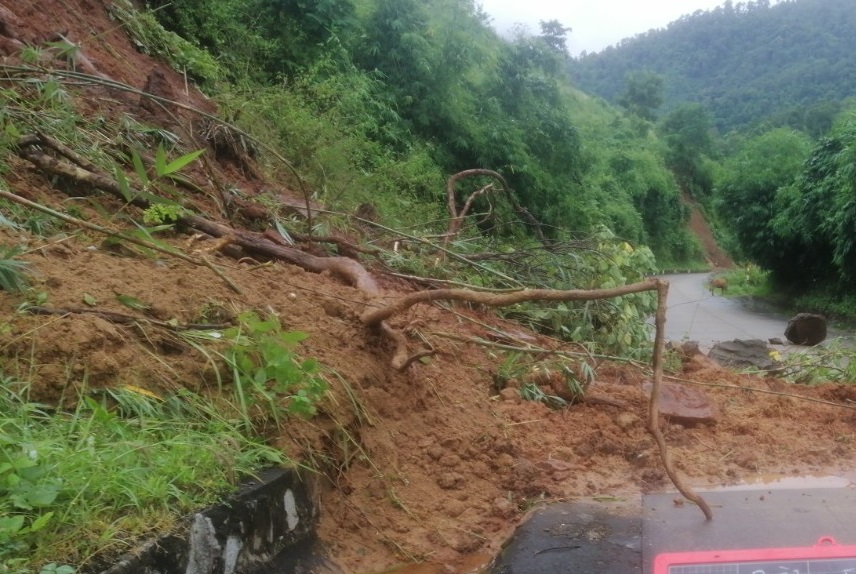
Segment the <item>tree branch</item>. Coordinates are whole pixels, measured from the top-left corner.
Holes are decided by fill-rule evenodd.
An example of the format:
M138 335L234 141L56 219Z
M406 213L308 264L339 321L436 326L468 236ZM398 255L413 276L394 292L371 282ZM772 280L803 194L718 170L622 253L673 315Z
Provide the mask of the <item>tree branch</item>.
M527 289L505 294L477 292L466 289L443 289L411 293L379 309L369 310L362 314L361 321L366 325L372 327L389 318L421 302L444 300L466 301L493 307L505 306L528 301L565 301L598 300L657 289L657 280L649 279L641 282L609 289L585 290L573 290Z
M544 235L540 224L525 207L521 206L513 191L501 174L492 170L484 169L472 169L460 172L451 176L447 181L447 201L450 217L453 221L449 225L451 231L454 220L462 220L466 213L465 211L458 213L455 197L455 184L466 177L481 176L491 177L501 184L500 190L524 222L532 228L538 238L545 247L551 244Z
M659 408L660 388L663 377L663 356L665 344L666 303L669 285L667 281L657 280L656 285L658 296L658 305L655 317L656 332L654 345L653 364L654 374L651 395L649 399L648 420L648 429L654 438L658 446L663 464L668 475L672 482L683 496L697 505L702 511L707 520L712 520L713 516L711 509L704 499L684 483L673 467L662 432L659 427Z

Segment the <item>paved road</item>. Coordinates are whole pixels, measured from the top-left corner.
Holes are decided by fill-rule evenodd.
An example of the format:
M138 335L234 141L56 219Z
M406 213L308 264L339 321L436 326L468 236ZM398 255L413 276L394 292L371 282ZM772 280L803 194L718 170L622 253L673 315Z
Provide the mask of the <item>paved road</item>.
M703 350L708 350L716 342L738 339L758 339L767 340L775 337L784 340L784 332L789 317L772 313L763 313L748 309L741 302L723 297L719 295L713 296L707 288L708 273L667 275L662 277L670 282L667 306L666 339L678 341L686 339L698 341Z
M793 559L811 557L829 560L830 556L849 556L819 570L831 574L856 572L856 526L852 518L856 508L856 491L851 487L812 489L780 489L771 484L762 491L735 490L702 493L714 510L714 521L705 521L698 508L690 504L675 504L677 493L647 494L640 500L584 500L549 505L536 511L517 531L498 558L489 574L666 574L665 564L654 570L657 555L681 552L701 552L708 561L722 551L748 549L736 565L690 566L686 556L673 561L684 565L671 567L668 571L688 574L733 573L788 573L818 571L804 563L795 565ZM835 548L828 543L822 548L813 548L821 538L830 536L846 548ZM793 548L790 560L784 560L783 552L756 549ZM702 559L698 554L690 562Z

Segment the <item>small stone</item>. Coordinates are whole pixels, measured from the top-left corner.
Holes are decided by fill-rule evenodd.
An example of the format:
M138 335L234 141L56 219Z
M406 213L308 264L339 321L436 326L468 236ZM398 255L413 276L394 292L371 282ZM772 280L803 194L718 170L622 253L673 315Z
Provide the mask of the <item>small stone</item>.
M572 462L577 458L572 448L564 446L558 446L551 454L551 458L562 461L567 462Z
M327 315L331 317L343 317L346 312L342 305L335 301L325 300L321 302L322 308Z
M495 462L499 468L508 468L514 466L514 459L510 454L504 453L495 458Z
M445 456L441 457L439 461L438 461L440 465L445 467L452 468L456 467L462 462L459 456L452 454L446 454Z
M756 471L758 468L757 461L757 457L754 453L748 452L739 454L734 461L736 465L740 467L752 471Z
M466 505L462 502L455 500L450 500L446 502L444 510L446 515L452 518L456 518L460 516L466 509Z
M573 465L563 461L554 459L548 459L546 460L540 461L535 465L539 470L547 474L563 473L568 472L574 468Z
M666 345L666 349L674 351L680 356L685 359L698 355L703 354L700 349L698 341L687 341L679 342L669 341Z
M436 461L440 459L444 455L446 451L438 445L434 444L427 448L427 453L430 458Z

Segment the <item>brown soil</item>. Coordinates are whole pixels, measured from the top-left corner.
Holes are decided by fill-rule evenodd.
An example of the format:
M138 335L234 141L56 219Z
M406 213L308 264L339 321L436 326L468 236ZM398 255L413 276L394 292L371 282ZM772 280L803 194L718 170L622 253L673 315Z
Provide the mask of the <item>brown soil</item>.
M291 420L273 439L286 452L319 468L320 536L342 567L355 572L379 572L401 563L427 561L446 565L450 572L463 571L496 551L528 509L541 502L596 495L626 496L669 487L654 442L645 430L647 399L641 388L648 375L637 366L601 362L587 402L559 410L520 400L515 392L500 392L495 383L501 360L495 349L458 340L489 335L485 324L505 331L522 330L483 311L461 306L454 313L429 305L420 305L391 321L413 337L423 336L437 348L437 355L400 373L390 368L391 344L359 322L369 296L328 276L281 263L262 267L217 255L216 261L243 292L239 296L211 271L168 257L153 259L108 251L94 234L44 240L26 236L37 290L47 293L47 306L82 308L84 297L95 299L99 310L132 313L115 300L118 293L151 303L150 317L185 322L228 318L245 309L277 314L286 328L309 334L299 353L316 358L329 369L332 390L318 417L310 421ZM803 474L848 468L855 454L854 411L782 396L749 392L752 387L852 404L856 390L839 386L794 387L777 380L735 374L696 356L679 368L678 376L696 382L734 385L747 390L713 387L705 390L721 411L715 423L689 427L664 421L663 428L679 471L695 483L727 483L759 473ZM143 322L124 326L91 314L35 315L13 312L22 299L0 292L0 304L11 327L0 332L0 364L6 372L32 381L33 398L47 402L73 398L85 383L88 389L130 384L164 394L183 386L201 393L217 391L214 373L205 358L168 329ZM141 88L155 68L180 98L184 79L136 50L107 16L102 0L20 0L0 2L0 51L12 55L20 42L39 46L63 29L74 39L87 39L82 52L98 72ZM13 192L55 206L67 199L43 175L21 160L5 178ZM120 111L142 114L135 98L97 93L81 100L81 106L106 115ZM249 193L260 186L228 165L215 165L216 176ZM410 288L379 277L389 296ZM218 210L202 195L193 200L212 214ZM560 342L533 335L546 348L561 348ZM186 103L208 105L194 91ZM149 116L146 121L172 127L165 119ZM183 248L187 237L177 236L170 241Z
M684 193L683 200L690 210L689 230L698 238L702 248L703 254L707 262L715 269L724 269L734 267L733 261L727 253L717 244L710 227L703 215L697 203L688 194Z

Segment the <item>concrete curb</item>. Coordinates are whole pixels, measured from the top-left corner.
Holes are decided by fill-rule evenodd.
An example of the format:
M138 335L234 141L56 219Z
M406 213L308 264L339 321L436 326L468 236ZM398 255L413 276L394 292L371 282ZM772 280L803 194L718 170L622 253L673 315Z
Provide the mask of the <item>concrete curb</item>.
M166 535L125 556L100 574L248 574L260 569L286 550L292 549L296 552L312 544L319 511L306 480L294 469L276 468L259 473L258 479L245 484L228 501L188 517L186 521L186 529L181 535Z

